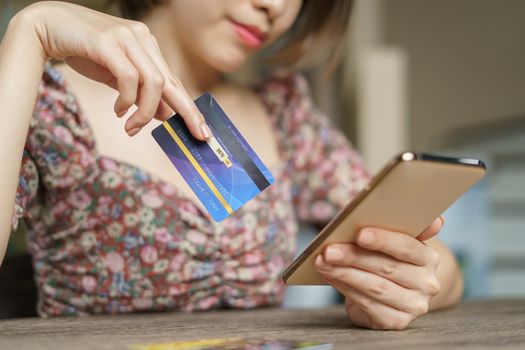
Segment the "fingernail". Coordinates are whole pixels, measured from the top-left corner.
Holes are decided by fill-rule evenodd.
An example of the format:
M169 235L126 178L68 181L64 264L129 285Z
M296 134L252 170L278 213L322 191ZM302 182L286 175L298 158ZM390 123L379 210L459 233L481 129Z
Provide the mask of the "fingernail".
M323 275L329 275L332 271L333 265L332 265L326 261L326 260L323 256L323 254L319 254L317 258L316 259L316 266L318 271Z
M316 267L317 266L321 266L322 264L322 256L320 255L318 255L315 260Z
M137 134L141 129L142 128L136 127L138 128L134 128L128 131L128 135L131 136L133 136Z
M344 254L341 248L336 246L328 246L325 251L325 256L326 260L331 261L340 261L344 258Z
M445 222L444 218L441 214L439 217L441 221L441 226L444 226Z
M207 124L204 122L200 124L200 129L202 136L206 139L210 138L212 135L211 136L211 131Z
M322 254L319 254L316 259L315 262L315 263L317 267L322 269L326 269L327 265L324 261Z
M374 241L375 237L374 233L371 231L367 229L363 229L360 233L358 239L358 243L367 245L372 243Z
M116 113L117 117L121 118L123 116L127 113L128 110L122 110Z

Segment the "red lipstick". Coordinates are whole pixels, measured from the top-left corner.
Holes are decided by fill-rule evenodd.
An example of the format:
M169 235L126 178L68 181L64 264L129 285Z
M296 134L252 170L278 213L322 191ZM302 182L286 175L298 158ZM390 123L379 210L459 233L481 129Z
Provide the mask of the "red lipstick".
M251 48L256 48L261 46L267 38L267 34L262 31L256 27L240 23L232 20L233 27L239 39L246 45Z

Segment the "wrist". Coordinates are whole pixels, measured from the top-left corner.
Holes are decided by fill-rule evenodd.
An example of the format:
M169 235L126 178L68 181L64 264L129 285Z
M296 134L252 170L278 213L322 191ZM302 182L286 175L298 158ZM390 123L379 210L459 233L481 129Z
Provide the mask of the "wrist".
M44 64L50 57L46 52L42 43L41 29L39 31L40 26L38 5L34 4L27 7L18 12L15 16L13 16L8 25L5 37L9 36L13 36L16 41L20 40L27 44L25 46L33 51L32 54L37 54L37 57L41 58Z

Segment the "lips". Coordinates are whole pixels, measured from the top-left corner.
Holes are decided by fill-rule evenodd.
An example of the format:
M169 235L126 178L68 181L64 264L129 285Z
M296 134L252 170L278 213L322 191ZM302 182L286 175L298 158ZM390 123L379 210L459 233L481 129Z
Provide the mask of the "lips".
M247 46L251 48L256 48L261 46L267 38L267 34L263 32L256 27L240 23L232 20L232 24L235 32L240 40Z

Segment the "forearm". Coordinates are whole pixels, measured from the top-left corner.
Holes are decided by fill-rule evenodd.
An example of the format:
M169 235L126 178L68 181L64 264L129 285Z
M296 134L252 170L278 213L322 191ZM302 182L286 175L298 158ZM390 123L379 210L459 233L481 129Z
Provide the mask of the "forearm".
M32 15L24 10L13 18L0 45L0 165L0 231L0 264L3 259L11 227L11 220L21 160L29 123L37 95L39 85L47 58L32 24Z
M441 284L441 291L430 301L430 309L434 310L447 307L456 304L461 299L463 292L463 278L458 264L456 259L450 250L440 241L434 238L427 242L440 254L440 261L437 270L437 276Z

